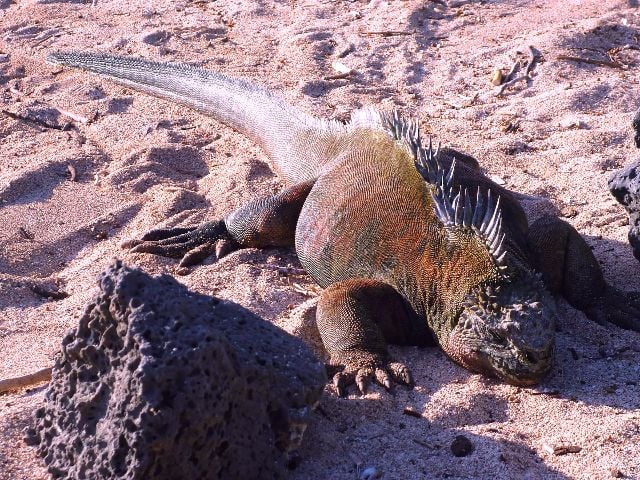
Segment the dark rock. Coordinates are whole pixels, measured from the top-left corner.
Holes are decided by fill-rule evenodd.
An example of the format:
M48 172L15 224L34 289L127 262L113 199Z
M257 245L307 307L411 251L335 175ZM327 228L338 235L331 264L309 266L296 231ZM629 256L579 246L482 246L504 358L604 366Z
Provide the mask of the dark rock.
M618 171L613 173L608 182L609 190L616 200L624 206L629 216L629 223L630 227L628 235L629 242L632 248L635 257L640 261L640 161L637 161L632 164Z
M156 30L158 31L153 31L149 33L144 33L142 37L142 41L147 44L151 45L156 46L160 45L168 41L171 35L166 31L160 30Z
M472 443L466 436L462 435L457 435L453 441L450 448L454 456L459 457L463 457L468 455L473 452L474 448Z
M300 442L312 409L318 402L325 384L324 370L302 342L235 304L191 292L170 276L151 277L139 270L127 268L117 261L100 278L101 291L95 302L88 306L76 329L65 336L53 371L44 406L35 411L34 427L27 430L27 443L35 444L54 478L201 479L230 479L277 478Z
M634 130L634 142L637 148L640 148L640 110L638 110L635 114L632 122L632 126Z

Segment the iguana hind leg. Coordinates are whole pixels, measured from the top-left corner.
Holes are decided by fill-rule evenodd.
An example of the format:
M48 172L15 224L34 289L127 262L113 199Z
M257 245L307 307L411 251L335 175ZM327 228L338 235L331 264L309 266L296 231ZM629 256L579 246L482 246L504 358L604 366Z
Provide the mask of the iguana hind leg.
M300 211L314 182L308 181L288 188L276 195L257 199L231 213L223 219L207 222L197 227L181 227L151 230L139 240L125 242L122 246L134 252L148 253L176 258L182 258L179 266L189 266L200 262L212 254L219 258L232 251L244 247L293 246L296 226Z
M412 378L408 368L401 363L393 361L388 354L386 343L417 345L427 343L429 336L425 322L412 321L412 311L406 302L390 285L373 280L359 278L346 280L329 286L322 292L317 308L316 319L323 343L331 358L330 365L345 368L334 375L334 383L339 395L343 395L347 386L355 382L361 392L365 393L368 385L372 378L387 389L391 388L392 380L403 384L412 385Z
M600 267L588 244L570 224L552 216L544 216L532 224L529 229L528 242L538 267L542 274L546 285L552 292L562 294L571 305L583 311L591 319L601 324L612 323L622 328L640 331L640 292L625 292L608 285L604 278Z

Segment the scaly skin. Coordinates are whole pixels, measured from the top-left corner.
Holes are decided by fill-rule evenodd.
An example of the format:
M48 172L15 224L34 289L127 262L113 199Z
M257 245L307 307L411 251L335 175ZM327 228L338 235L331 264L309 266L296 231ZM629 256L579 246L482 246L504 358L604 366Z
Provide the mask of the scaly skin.
M371 379L390 389L393 381L412 384L408 367L388 357L387 343L420 344L436 341L451 358L469 369L519 384L535 384L547 373L552 363L556 315L553 294L564 294L571 303L596 321L609 322L640 331L640 294L622 294L605 284L597 262L583 239L567 223L549 217L529 227L524 212L512 194L483 176L474 158L446 148L438 154L422 146L416 124L368 108L355 112L349 125L309 117L257 86L192 67L96 54L60 53L50 56L51 61L100 73L118 82L158 96L190 105L241 131L262 146L289 187L276 196L255 201L217 221L195 227L155 230L126 245L136 251L182 258L181 265L191 265L212 254L218 257L241 247L294 246L305 269L324 290L318 303L317 324L332 365L338 369L333 380L340 394L353 382L364 392Z

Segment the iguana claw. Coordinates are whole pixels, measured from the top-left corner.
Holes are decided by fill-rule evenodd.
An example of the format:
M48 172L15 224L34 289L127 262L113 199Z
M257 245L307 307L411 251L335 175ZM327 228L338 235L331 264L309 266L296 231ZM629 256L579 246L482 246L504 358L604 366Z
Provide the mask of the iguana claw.
M206 258L215 254L217 259L240 247L229 234L223 220L217 220L205 223L197 227L183 227L156 229L148 232L139 240L130 240L123 243L122 248L130 248L130 252L141 253L147 253L174 258L181 258L179 267L187 267L201 262Z
M336 373L333 377L333 383L339 396L345 396L347 388L354 383L362 395L366 394L372 379L388 391L391 391L393 387L393 382L411 387L413 386L413 381L409 369L403 364L399 362L376 362L369 365L357 367L347 365L344 370Z

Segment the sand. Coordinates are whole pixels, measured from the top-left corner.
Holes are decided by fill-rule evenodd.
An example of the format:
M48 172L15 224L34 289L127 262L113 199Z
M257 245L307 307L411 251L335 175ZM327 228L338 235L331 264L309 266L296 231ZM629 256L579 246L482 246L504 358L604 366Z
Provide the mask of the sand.
M610 172L638 158L629 124L639 103L640 17L634 2L613 1L323 1L99 1L0 0L0 379L30 373L51 365L64 331L74 326L83 308L97 292L96 277L116 256L153 274L176 271L175 260L123 251L119 244L159 225L192 224L216 218L254 198L279 191L283 183L269 170L264 153L239 134L192 110L145 96L90 75L45 64L46 53L58 49L82 49L190 62L231 75L241 76L275 90L310 114L345 119L351 110L369 104L415 116L434 139L476 156L487 173L511 189L538 197L556 209L586 237L611 283L621 289L640 290L639 267L626 242L627 216L606 190ZM356 479L363 469L372 467L386 479L451 478L640 478L640 333L598 326L560 299L556 366L539 388L516 388L469 372L453 363L439 349L391 348L392 353L412 369L417 385L413 390L398 388L393 395L375 387L367 394L338 398L330 386L303 443L301 464L289 474L290 479ZM282 249L237 251L218 263L208 262L179 279L194 290L230 299L292 331L298 318L289 312L317 293L310 278L300 273L295 253ZM47 479L43 462L20 439L33 409L43 401L44 386L0 396L0 479ZM518 57L527 58L531 45L541 54L528 82L519 81L499 95L490 81L495 68L507 72ZM464 457L453 457L449 445L458 434L470 439L475 451ZM336 60L355 71L348 78L332 79ZM32 286L69 295L56 301L33 292ZM293 266L293 274L282 273L276 266ZM598 61L593 63L575 61L570 56ZM419 415L403 414L407 406Z

